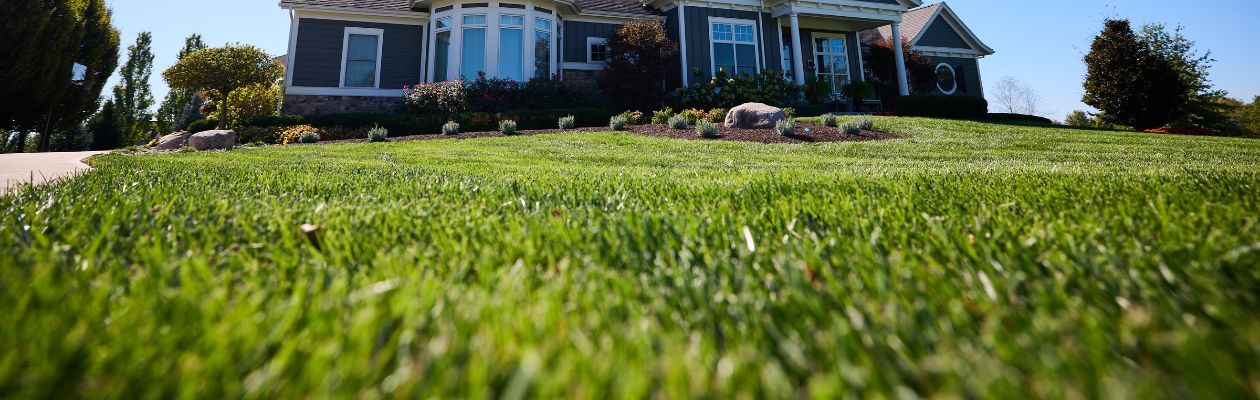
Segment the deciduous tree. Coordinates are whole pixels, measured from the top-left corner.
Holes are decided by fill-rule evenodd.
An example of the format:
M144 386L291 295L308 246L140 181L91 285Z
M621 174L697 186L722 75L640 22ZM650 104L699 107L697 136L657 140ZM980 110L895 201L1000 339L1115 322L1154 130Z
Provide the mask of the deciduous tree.
M283 75L283 68L262 50L248 45L231 45L219 48L209 48L193 52L182 59L164 72L163 76L171 87L187 89L205 88L221 101L226 102L227 106L218 107L220 115L218 121L220 129L226 129L229 120L228 111L232 92L246 86L260 84L264 85L273 83Z
M1170 30L1165 24L1144 24L1140 36L1141 42L1155 53L1165 58L1177 73L1185 87L1187 101L1177 120L1172 124L1203 127L1217 132L1228 133L1235 128L1231 121L1230 115L1233 109L1225 91L1213 88L1210 78L1210 69L1215 60L1211 56L1211 51L1200 53L1195 47L1195 43L1186 37L1182 25Z
M629 110L653 110L661 107L666 93L664 82L670 74L677 71L678 44L667 38L663 25L657 20L637 19L624 24L608 41L609 55L604 77L600 80L599 85L604 94L617 106Z
M1083 102L1101 111L1105 122L1133 127L1138 130L1161 127L1179 118L1187 103L1189 90L1168 59L1152 50L1142 43L1134 32L1128 20L1107 20L1103 31L1095 38L1090 51L1085 57L1087 72Z
M199 110L201 106L201 100L198 94L201 88L190 89L180 88L171 88L159 107L156 118L171 130L181 130L188 124L201 118ZM207 47L199 34L193 34L186 38L184 46L177 55L177 62L192 53Z
M997 83L991 95L993 102L1002 112L1029 115L1041 115L1045 112L1042 108L1042 97L1032 88L1024 84L1014 77L1005 77Z

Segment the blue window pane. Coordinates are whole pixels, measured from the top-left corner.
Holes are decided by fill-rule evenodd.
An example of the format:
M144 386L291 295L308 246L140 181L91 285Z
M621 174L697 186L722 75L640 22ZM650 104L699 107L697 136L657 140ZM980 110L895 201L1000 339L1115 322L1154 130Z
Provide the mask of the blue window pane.
M712 30L713 40L729 41L733 40L732 25L728 24L712 24Z
M525 80L522 70L523 62L523 29L500 29L500 36L499 59L498 75L503 78L511 79L520 81Z
M535 66L534 77L545 78L551 76L551 34L543 32L536 32L534 51L535 51Z
M731 75L736 75L735 64L736 59L734 45L726 43L713 43L714 65L714 69L713 73L716 75L717 71L722 70Z
M434 72L433 76L435 81L439 82L448 80L448 63L450 58L451 32L447 31L437 33L435 43Z
M345 86L350 87L375 87L376 64L375 61L348 61L345 76Z
M736 53L735 56L735 60L741 71L743 71L745 67L754 69L753 73L755 73L756 63L756 51L754 45L747 45L741 44L735 46Z
M378 37L374 35L352 35L349 36L347 57L349 60L362 61L375 61L377 55L378 45Z
M471 29L464 29L461 52L462 59L460 73L465 79L476 79L479 72L485 71L485 37L486 33L484 28L475 28Z
M463 18L463 25L482 25L486 24L486 15L464 15Z
M551 27L551 20L547 19L543 19L539 18L540 19L536 19L535 28L542 30L550 31Z
M750 25L735 25L735 40L742 42L754 42L754 38L753 27Z
M506 25L519 26L524 24L524 17L517 15L502 15L500 18L500 25Z
M352 35L347 40L345 75L344 85L350 87L376 87L376 63L379 37L374 35Z
M435 29L443 29L451 27L451 17L444 17L436 19L436 25Z

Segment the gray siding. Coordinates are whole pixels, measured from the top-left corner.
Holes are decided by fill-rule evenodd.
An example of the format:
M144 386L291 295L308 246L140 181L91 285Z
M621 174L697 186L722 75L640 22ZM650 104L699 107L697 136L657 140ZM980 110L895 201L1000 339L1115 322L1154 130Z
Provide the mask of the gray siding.
M954 95L966 95L983 96L983 91L982 82L977 59L967 58L932 57L931 62L934 68L941 63L945 63L954 68L958 85L958 89ZM932 89L934 94L943 94L933 85Z
M419 26L302 18L299 23L296 51L294 55L293 86L338 87L341 74L342 49L346 27L376 28L384 30L380 83L380 89L398 89L421 81L422 63L421 63L423 27Z
M564 21L564 46L563 50L565 62L587 62L587 54L586 41L588 37L596 37L607 38L612 36L616 30L622 26L621 24L599 23L572 21Z
M970 49L970 47L962 37L943 19L937 18L929 27L925 32L916 45L921 46L935 47L958 48Z
M762 61L767 68L777 69L779 44L774 21L768 14L748 11L689 6L686 9L686 36L688 74L691 81L706 80L713 77L710 38L709 17L741 19L759 22L758 34L764 41L759 44ZM677 9L667 11L666 29L671 39L678 41L677 34L678 27ZM698 69L699 75L694 74Z

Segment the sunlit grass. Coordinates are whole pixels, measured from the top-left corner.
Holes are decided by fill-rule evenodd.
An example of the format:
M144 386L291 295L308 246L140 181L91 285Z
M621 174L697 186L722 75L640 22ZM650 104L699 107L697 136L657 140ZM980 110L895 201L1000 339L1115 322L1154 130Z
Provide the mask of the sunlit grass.
M877 142L786 145L656 139L622 133L584 133L484 139L266 148L213 153L98 157L88 175L0 198L0 398L195 398L387 397L770 398L909 395L1006 398L1125 397L1243 398L1260 396L1260 142L1256 140L1170 136L885 117L876 126L907 138ZM303 223L320 228L307 236Z

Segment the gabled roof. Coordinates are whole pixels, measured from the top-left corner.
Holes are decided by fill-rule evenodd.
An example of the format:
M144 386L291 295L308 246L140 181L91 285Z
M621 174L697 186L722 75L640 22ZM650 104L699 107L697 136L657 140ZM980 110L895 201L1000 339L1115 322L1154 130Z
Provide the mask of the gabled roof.
M393 14L416 12L411 8L412 0L280 0L280 8L308 8L323 9L333 11L341 10L350 11L366 11L381 12ZM572 0L563 2L572 2L580 13L587 14L606 15L645 16L658 15L655 11L645 7L637 0Z
M982 42L945 2L940 2L916 8L903 13L901 25L901 34L903 38L907 39L912 47L916 47L932 25L939 20L946 23L976 51L983 56L991 55L996 52ZM887 25L861 32L861 40L866 43L892 37L891 25Z

